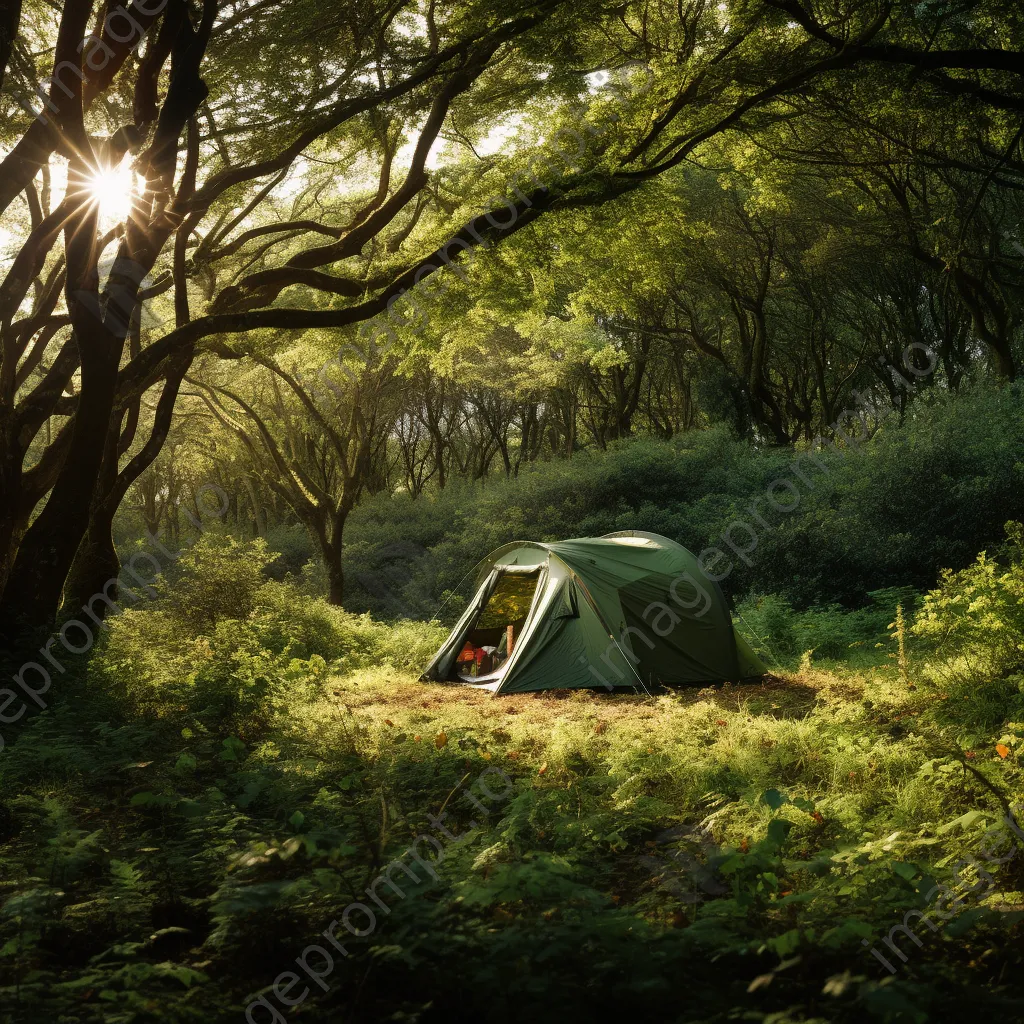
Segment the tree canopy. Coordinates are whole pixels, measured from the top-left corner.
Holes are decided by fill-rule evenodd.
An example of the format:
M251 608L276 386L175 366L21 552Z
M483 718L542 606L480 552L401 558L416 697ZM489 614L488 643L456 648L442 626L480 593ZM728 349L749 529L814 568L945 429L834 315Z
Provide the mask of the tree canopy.
M479 477L644 431L664 437L720 421L762 444L812 443L858 391L878 391L903 408L918 385L953 389L978 374L1013 379L1021 355L1022 11L1013 2L796 0L467 2L367 0L328 9L310 0L134 0L126 6L30 1L0 8L3 125L0 129L0 615L7 642L117 576L111 524L126 495L149 486L150 502L167 500L166 486L145 483L180 439L243 467L257 523L262 496L272 491L318 538L328 564L338 561L346 515L362 493L443 485L453 476Z

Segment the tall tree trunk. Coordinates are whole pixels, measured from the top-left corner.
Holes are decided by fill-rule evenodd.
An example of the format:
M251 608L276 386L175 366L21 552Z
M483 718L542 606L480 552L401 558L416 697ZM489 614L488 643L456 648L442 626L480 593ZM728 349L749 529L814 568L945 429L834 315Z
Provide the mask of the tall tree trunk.
M6 70L17 33L20 19L21 7L21 0L0 0L0 88L2 88Z
M87 532L80 545L64 587L61 617L76 617L83 607L88 607L96 595L106 595L112 600L117 599L118 591L117 579L120 571L120 562L113 543L112 532L113 515L104 508L94 514ZM92 606L94 615L102 619L108 609L104 601L97 601Z
M1016 377L1016 368L1010 344L1009 316L1003 303L974 276L958 269L953 272L958 293L969 311L976 334L989 349L994 370L999 377L1012 382ZM991 326L988 318L987 313L991 313Z
M343 606L344 594L344 571L342 565L342 548L340 542L336 545L328 545L327 549L323 551L328 587L328 603L339 607Z
M112 537L113 520L128 490L152 464L162 449L170 428L179 387L192 356L189 352L170 372L159 400L148 440L123 469L119 470L119 460L134 439L136 421L129 417L126 431L121 433L119 417L113 419L108 433L87 531L77 551L65 583L62 611L72 616L99 594L114 600L118 593L118 576L121 568ZM176 519L177 507L169 490L167 499L162 506L155 503L156 487L151 478L147 494L153 498L153 521L146 519L150 538L155 544L160 520L164 514L170 519L172 507ZM101 619L110 608L105 601L95 602L92 614ZM172 467L170 487L175 488Z
M106 438L115 391L120 347L101 356L96 350L104 343L96 338L90 342L94 349L94 360L83 358L82 383L72 439L64 465L46 504L23 538L0 603L0 632L13 638L24 629L48 627L55 621L65 580L75 555L88 527L91 504L103 454L103 444L96 444L96 438ZM95 332L107 334L97 323Z
M114 422L108 432L96 488L97 494L91 508L87 530L76 552L62 589L61 618L73 617L98 594L109 593L112 599L118 594L116 580L120 570L120 563L112 540L112 523L123 492L117 492L119 456L119 424ZM99 609L96 614L102 618L104 605L98 601ZM107 586L113 578L114 588L108 591Z
M4 592L5 585L12 568L23 532L26 525L18 507L21 494L21 464L22 454L10 437L0 439L0 595Z
M325 517L314 522L307 520L305 524L317 541L324 565L328 588L327 600L330 604L341 607L344 599L344 573L342 565L343 541L343 528L347 513L332 516L330 526Z

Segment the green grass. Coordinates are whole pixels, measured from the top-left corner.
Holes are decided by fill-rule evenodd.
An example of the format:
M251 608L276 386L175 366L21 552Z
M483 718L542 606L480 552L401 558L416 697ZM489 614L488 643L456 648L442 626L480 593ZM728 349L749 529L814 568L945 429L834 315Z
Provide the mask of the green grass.
M331 991L305 1001L297 1020L435 1019L472 1010L493 1020L580 1018L606 1010L687 1020L942 1020L980 1005L1019 1015L1021 867L1011 860L980 899L966 898L963 911L989 910L962 935L953 922L924 938L892 980L861 944L864 937L876 945L937 880L950 883L952 861L976 849L1001 808L992 788L1011 799L1022 791L1017 746L1003 759L994 746L1024 714L1024 699L1015 685L983 697L922 683L909 691L888 665L861 673L811 666L755 686L685 691L658 697L563 692L502 697L416 682L410 673L385 667L326 677L229 735L180 706L125 715L88 685L33 723L0 766L10 819L2 852L4 1020L198 1021L243 1019L241 1006L272 982L445 804L447 827L459 835L478 814L463 794L489 766L513 779L514 795L490 808L471 840L446 849L438 880L413 891L337 969Z
M210 538L196 545L158 597L114 618L95 652L55 683L50 707L7 738L0 764L0 1021L128 1024L240 1021L251 1006L254 1022L631 1019L689 1022L921 1022L1024 1016L1021 984L1024 859L1001 820L1024 796L1024 700L1018 595L1024 564L1018 541L998 564L984 559L942 580L900 628L907 660L900 666L889 619L895 598L911 608L913 593L877 591L872 605L849 613L832 605L796 612L776 595L746 601L742 622L777 658L762 684L631 695L566 690L506 696L418 682L415 674L444 635L437 623L383 623L339 610L260 574L263 547ZM369 891L387 897L368 932L290 1014L281 1001L297 959L354 903L353 927L366 930ZM415 872L396 867L399 898L379 879L397 859Z

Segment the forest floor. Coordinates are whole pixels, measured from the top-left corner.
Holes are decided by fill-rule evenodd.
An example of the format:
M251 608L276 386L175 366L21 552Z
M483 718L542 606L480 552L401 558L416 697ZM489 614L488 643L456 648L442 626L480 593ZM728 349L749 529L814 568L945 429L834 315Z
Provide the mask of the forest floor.
M324 676L243 720L216 722L177 700L120 712L86 683L3 753L5 827L0 837L0 1021L244 1021L300 1020L573 1019L613 1012L683 1021L950 1021L983 1010L1020 1019L1024 868L1003 810L1024 794L1017 757L1024 744L1019 679L965 687L907 683L890 664L861 670L808 664L760 684L686 690L655 696L564 691L506 696L429 684L387 666ZM331 926L347 947L318 981L307 970L291 987L282 979Z

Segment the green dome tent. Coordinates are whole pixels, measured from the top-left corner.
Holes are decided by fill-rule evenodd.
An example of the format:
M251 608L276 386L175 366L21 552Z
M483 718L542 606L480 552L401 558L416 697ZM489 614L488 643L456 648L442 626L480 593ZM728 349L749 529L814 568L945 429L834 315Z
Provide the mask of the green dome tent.
M695 556L678 543L652 533L626 532L551 543L512 542L490 554L477 590L466 611L422 675L420 680L461 682L504 693L554 689L707 683L761 676L766 670L734 626L721 588L702 571Z

